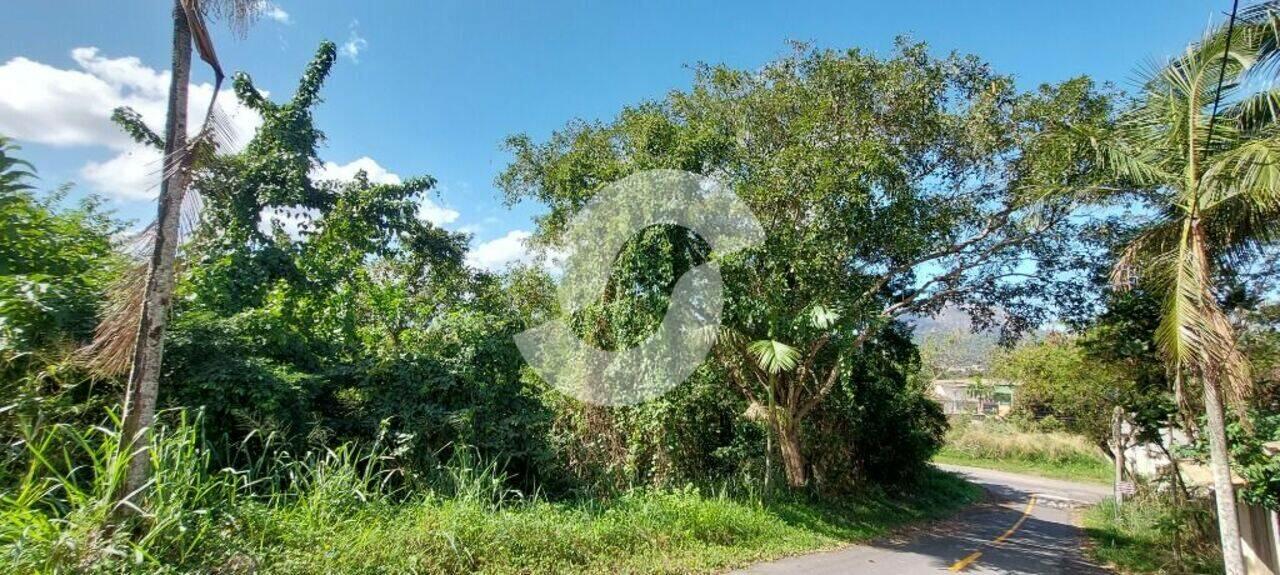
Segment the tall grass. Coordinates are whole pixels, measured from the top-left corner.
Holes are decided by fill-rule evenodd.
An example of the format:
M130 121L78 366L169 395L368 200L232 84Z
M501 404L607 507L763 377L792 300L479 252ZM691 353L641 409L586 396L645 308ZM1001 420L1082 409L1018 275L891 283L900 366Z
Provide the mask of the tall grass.
M1090 444L1085 438L1072 434L1022 431L1011 423L992 421L979 421L969 422L960 420L954 423L947 436L944 448L935 461L1026 472L1061 478L1107 482L1111 474L1111 464L1098 447Z
M1119 507L1110 499L1089 510L1084 517L1085 530L1093 541L1091 551L1100 562L1112 565L1126 573L1145 573L1178 575L1222 573L1221 551L1217 539L1216 522L1211 499L1204 495L1191 501L1173 501L1173 491L1145 489Z
M118 515L114 494L126 468L119 437L111 425L83 429L62 425L28 429L24 447L26 465L0 480L0 573L416 573L707 572L756 560L832 546L881 534L894 525L947 513L977 497L977 488L947 474L929 474L912 495L891 497L877 491L836 503L819 504L804 498L762 499L742 496L730 489L631 490L600 499L555 502L511 490L500 465L463 446L430 478L409 477L400 471L391 452L376 444L362 449L350 445L294 456L270 447L269 437L239 454L235 468L214 466L213 453L200 438L199 424L178 411L156 432L151 461L152 477L132 517L117 528L107 528Z
M156 428L150 453L151 480L123 505L116 496L128 462L115 426L95 426L84 429L64 424L26 428L24 445L27 463L19 478L5 478L0 504L0 564L6 572L150 572L235 559L225 545L227 536L240 533L245 521L266 510L287 514L294 526L305 529L338 525L357 507L386 499L390 492L385 479L390 475L374 452L358 453L348 445L295 460L282 453L266 456L247 469L213 468L212 453L199 435L199 421L189 421L186 412L174 412L174 424Z

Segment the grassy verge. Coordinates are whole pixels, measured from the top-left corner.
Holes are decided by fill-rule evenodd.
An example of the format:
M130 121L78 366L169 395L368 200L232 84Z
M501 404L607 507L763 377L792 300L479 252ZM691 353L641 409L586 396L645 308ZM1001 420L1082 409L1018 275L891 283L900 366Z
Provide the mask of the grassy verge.
M753 502L722 496L707 496L695 490L630 492L608 502L555 503L533 502L498 509L450 500L368 510L331 526L322 533L310 532L296 539L286 520L282 534L257 551L263 573L298 573L475 572L488 573L711 573L756 561L829 548L878 536L899 525L948 514L978 496L975 489L952 476L933 473L914 496L894 498L871 494L834 506L799 500L770 503ZM279 516L269 513L262 519L279 524Z
M1108 463L1100 465L1094 462L1074 463L1053 462L1019 459L996 459L974 456L959 450L944 448L932 460L937 463L976 467L1056 479L1104 484L1111 484L1113 471Z
M948 433L946 446L933 458L938 463L971 466L1059 479L1107 484L1112 480L1112 465L1097 449L1082 438L1062 433L1024 432L1009 424L995 422L971 423L962 422L955 425Z
M1150 495L1128 501L1118 510L1111 499L1085 512L1084 521L1086 532L1092 540L1091 551L1098 561L1112 566L1121 573L1175 575L1222 573L1220 551L1216 544L1212 511L1207 501L1190 504L1175 505L1160 496Z
M116 433L104 428L81 430L61 425L33 435L26 445L31 463L21 474L0 476L0 573L203 573L230 574L389 573L702 573L873 538L906 523L944 516L977 499L981 490L953 475L931 469L917 484L894 496L875 490L829 503L800 497L762 498L735 490L633 490L602 499L554 502L512 494L498 466L471 460L452 461L435 480L401 478L402 488L387 488L397 472L384 454L345 447L301 458L270 457L238 470L214 469L192 426L184 423L156 438L146 515L114 531L102 529L112 515L115 488L125 469Z

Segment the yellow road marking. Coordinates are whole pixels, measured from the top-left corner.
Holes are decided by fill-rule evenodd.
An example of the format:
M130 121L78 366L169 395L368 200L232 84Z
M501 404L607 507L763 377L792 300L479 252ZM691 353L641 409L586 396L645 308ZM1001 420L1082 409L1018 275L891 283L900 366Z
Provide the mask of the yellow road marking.
M995 545L999 545L1017 532L1031 514L1037 499L1035 495L1032 495L1019 519L1006 531L1001 535L994 539L991 543ZM963 570L982 556L982 551L974 551L974 552L954 563L948 570L952 572L958 572Z
M969 555L952 565L949 570L953 572L958 572L964 569L979 558L983 554L979 551L975 551Z
M1036 496L1032 495L1027 504L1022 515L1012 527L1000 536L996 538L993 542L997 544L1001 543L1015 533L1019 529L1029 516L1036 502Z

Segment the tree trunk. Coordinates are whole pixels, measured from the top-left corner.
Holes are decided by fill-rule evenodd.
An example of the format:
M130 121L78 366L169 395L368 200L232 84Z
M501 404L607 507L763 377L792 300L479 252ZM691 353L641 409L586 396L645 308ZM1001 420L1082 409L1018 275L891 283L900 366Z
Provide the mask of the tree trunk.
M807 464L801 448L802 447L799 426L789 415L787 420L779 424L777 431L779 448L788 484L792 488L804 487L807 483Z
M1113 414L1112 430L1114 445L1114 486L1113 493L1117 509L1123 505L1125 495L1123 487L1127 455L1125 455L1126 447L1123 435L1123 407L1115 406Z
M1245 575L1240 537L1236 503L1232 480L1225 424L1225 417L1220 390L1216 382L1207 377L1203 382L1205 409L1207 413L1207 432L1209 436L1211 468L1213 478L1221 544L1222 548L1226 575Z
M122 445L129 457L127 474L117 496L122 502L136 497L148 479L150 454L150 431L154 421L165 328L174 289L176 248L178 243L180 212L188 177L186 146L188 91L191 68L191 32L180 0L174 0L173 23L172 70L165 133L163 170L158 200L158 210L153 249L148 268L141 314L130 373L125 395L122 435ZM130 509L130 505L121 505L119 509Z

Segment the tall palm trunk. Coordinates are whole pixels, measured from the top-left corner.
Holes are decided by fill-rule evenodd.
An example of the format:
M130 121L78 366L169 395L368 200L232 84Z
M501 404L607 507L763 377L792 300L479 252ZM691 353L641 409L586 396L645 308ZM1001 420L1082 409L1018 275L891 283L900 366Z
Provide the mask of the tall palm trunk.
M1231 477L1230 460L1226 433L1224 408L1218 382L1211 378L1206 378L1203 382L1205 408L1207 416L1207 430L1210 446L1211 472L1213 479L1220 537L1226 575L1245 575L1234 487Z
M174 0L173 17L172 71L165 132L163 169L153 250L148 267L143 303L130 374L125 394L122 444L127 451L129 459L127 474L118 494L121 501L134 497L142 490L148 478L150 453L150 431L154 421L165 330L175 284L175 261L179 235L180 211L188 180L186 145L188 90L191 71L192 37L187 17L180 0ZM119 509L132 508L126 504Z
M1221 395L1219 372L1221 366L1216 365L1202 350L1197 371L1201 374L1210 448L1211 472L1213 479L1220 538L1226 575L1245 575L1234 487L1231 477L1231 465L1225 421L1225 413ZM1193 205L1187 233L1191 244L1190 250L1200 268L1201 277L1211 277L1207 252L1205 232L1202 227L1197 205ZM1214 313L1217 309L1217 303L1211 300L1212 295L1206 291L1202 297L1201 308Z
M802 488L808 483L807 464L802 448L800 417L792 397L784 397L784 402L779 404L777 396L779 374L770 374L767 385L769 415L768 422L773 435L777 436L777 441L786 479L790 488Z

